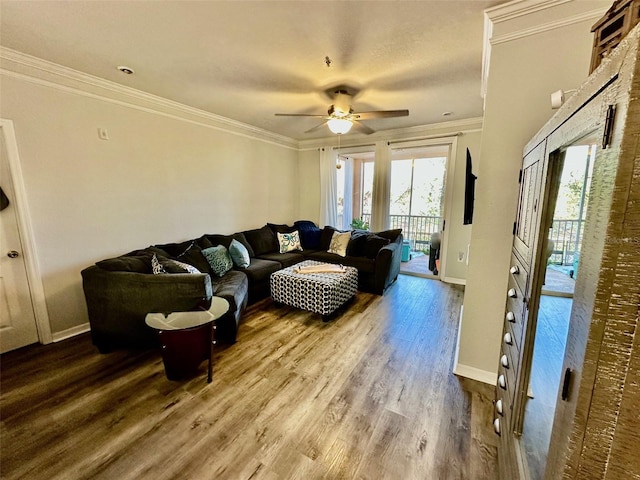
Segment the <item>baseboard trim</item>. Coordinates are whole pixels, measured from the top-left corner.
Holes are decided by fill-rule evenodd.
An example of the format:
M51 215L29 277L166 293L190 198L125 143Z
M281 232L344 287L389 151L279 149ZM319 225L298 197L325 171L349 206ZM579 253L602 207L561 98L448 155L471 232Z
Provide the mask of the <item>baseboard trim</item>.
M475 380L484 383L491 385L495 385L497 380L497 374L492 372L485 371L477 368L462 364L456 363L453 373L457 375Z
M90 331L90 325L88 322L83 324L58 332L52 334L52 339L54 343L85 333Z
M466 279L459 278L453 277L444 277L443 281L446 283L453 284L462 285L466 286Z

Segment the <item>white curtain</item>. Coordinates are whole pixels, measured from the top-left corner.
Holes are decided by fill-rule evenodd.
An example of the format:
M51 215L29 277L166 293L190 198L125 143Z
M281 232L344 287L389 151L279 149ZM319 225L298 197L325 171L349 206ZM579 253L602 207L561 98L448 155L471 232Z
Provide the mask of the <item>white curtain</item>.
M353 217L353 188L354 166L353 158L345 158L344 177L344 183L345 181L344 190L343 215L342 214L343 224L341 227L344 230L350 230Z
M320 148L320 227L327 225L337 227L337 186L336 169L337 155L331 147Z
M384 141L378 141L376 144L372 198L372 212L371 231L381 231L389 228L389 217L391 170L391 160L390 149L388 143Z

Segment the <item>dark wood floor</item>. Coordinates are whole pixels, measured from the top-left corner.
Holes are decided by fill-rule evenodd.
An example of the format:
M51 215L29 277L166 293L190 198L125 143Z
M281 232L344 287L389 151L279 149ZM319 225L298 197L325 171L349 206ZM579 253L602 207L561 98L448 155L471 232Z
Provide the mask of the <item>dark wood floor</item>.
M2 356L0 463L2 479L397 479L497 479L496 438L491 429L493 387L458 378L451 373L463 289L418 277L401 276L383 297L360 292L341 316L326 324L318 316L263 301L247 311L236 345L216 350L213 383L205 383L206 361L197 377L179 383L166 380L159 352L118 352L100 355L85 334L53 345L28 347Z

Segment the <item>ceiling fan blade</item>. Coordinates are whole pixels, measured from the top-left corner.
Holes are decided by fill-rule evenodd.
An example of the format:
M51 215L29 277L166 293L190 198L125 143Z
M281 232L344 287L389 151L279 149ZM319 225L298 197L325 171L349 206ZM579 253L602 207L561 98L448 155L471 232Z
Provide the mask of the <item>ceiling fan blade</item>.
M317 125L310 129L304 132L305 133L309 133L314 131L322 127L327 124L328 121L326 121L322 123L318 125Z
M409 110L395 110L379 111L361 112L357 112L353 114L358 117L359 120L363 120L383 118L402 117L409 115Z
M355 120L353 120L353 128L360 132L368 135L373 133L376 131L369 127Z
M294 114L278 113L273 114L276 116L286 116L303 117L307 117L324 118L328 115L324 114Z

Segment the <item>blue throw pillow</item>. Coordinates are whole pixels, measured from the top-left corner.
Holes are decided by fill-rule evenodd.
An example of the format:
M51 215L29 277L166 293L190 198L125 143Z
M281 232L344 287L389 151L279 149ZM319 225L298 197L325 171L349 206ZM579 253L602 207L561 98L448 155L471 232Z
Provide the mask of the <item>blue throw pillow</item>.
M250 263L250 258L249 253L246 247L240 242L235 239L233 239L230 244L229 249L229 253L231 257L233 262L237 267L241 268L245 268L249 267Z
M210 247L202 250L202 253L207 260L211 268L212 273L217 276L221 277L230 270L232 269L233 265L231 257L227 249L221 245Z

